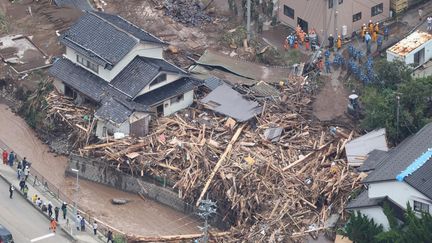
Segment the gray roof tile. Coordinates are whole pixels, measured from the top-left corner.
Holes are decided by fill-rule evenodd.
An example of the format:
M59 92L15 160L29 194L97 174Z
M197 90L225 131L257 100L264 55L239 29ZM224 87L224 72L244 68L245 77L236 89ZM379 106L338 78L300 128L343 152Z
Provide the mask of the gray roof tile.
M143 30L137 26L123 18L121 16L109 14L102 12L93 12L97 15L102 18L121 29L129 33L142 41L152 42L158 44L168 44L150 33Z
M90 11L94 9L92 7L88 0L54 0L54 2L57 6L62 7L69 6L85 11Z
M379 150L375 149L368 153L367 158L363 163L358 169L358 170L363 172L373 170L390 154L386 151Z
M374 198L372 199L368 197L368 191L366 190L361 193L355 198L350 201L346 207L346 209L353 209L367 207L376 206L380 204L384 199L385 201L385 197L379 198Z
M410 165L416 159L430 148L432 147L432 140L430 139L432 136L432 123L430 123L425 126L413 136L407 139L396 147L389 151L390 155L382 162L380 166L367 177L364 182L384 181L389 180L395 180L396 176L402 171Z
M112 85L117 88L129 95L129 96L134 97L147 85L159 74L159 67L151 63L140 57L137 57L132 60L111 82Z
M171 98L189 91L200 85L201 81L189 77L185 77L176 81L156 89L150 92L144 94L133 100L144 105L151 106L155 105L167 99Z
M102 101L101 105L97 111L96 110L95 116L105 120L110 121L116 124L120 124L127 120L129 116L134 112L120 102L111 97L108 97Z
M413 187L431 199L432 199L432 159L429 159L427 162L413 173L405 178L404 180Z
M98 64L105 66L107 64L115 65L140 41L138 39L115 26L91 12L88 12L80 18L73 26L60 36L60 42L72 48Z
M59 79L68 85L77 90L81 92L88 97L93 100L97 102L101 101L105 97L111 92L113 92L111 88L108 86L106 81L90 72L76 65L69 60L65 58L61 58L54 62L54 63L48 72L53 76Z

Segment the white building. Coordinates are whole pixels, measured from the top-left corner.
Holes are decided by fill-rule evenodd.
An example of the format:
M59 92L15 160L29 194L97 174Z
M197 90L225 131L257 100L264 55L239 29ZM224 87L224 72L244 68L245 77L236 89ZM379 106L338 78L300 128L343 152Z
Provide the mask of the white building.
M432 58L432 35L426 32L416 31L404 39L400 41L388 49L387 50L387 61L392 61L398 59L406 63L407 64L411 64L415 67L419 67Z
M372 171L363 182L367 186L367 190L363 192L348 204L347 209L353 211L358 211L372 219L376 222L383 225L386 230L390 227L387 219L383 212L382 206L385 201L396 211L396 217L401 216L406 208L408 202L415 211L432 213L431 205L432 203L432 132L432 122L421 129L418 133L407 139L395 148L387 152L383 152L378 156L374 156L374 163L364 161Z
M140 136L144 135L148 132L149 114L154 114L167 116L192 104L193 100L194 89L200 82L190 77L187 72L163 59L163 47L168 44L119 16L98 12L86 12L73 26L60 36L60 42L67 47L63 57L56 61L50 69L50 74L55 77L54 85L59 92L74 97L77 103L90 102L100 105L94 116L98 119L96 130L96 135L100 138L119 132L126 135L130 134Z

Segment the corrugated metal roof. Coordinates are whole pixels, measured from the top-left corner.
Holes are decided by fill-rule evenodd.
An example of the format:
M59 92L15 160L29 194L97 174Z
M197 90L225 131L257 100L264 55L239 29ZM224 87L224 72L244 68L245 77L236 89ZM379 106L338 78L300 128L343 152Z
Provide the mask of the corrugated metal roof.
M351 141L347 144L345 148L348 162L351 165L361 165L366 158L369 152L376 149L384 151L388 151L385 135L385 129L378 129L380 130L375 130L368 133Z
M401 56L405 56L411 52L427 42L432 40L432 35L426 32L416 31L404 39L403 39L388 49L388 51L398 55Z

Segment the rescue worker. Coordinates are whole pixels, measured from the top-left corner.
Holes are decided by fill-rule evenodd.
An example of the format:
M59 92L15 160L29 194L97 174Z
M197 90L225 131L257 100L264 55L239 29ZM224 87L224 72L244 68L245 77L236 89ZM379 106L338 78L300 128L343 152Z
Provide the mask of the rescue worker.
M381 36L379 36L377 40L377 50L378 52L382 50L381 49L383 42L383 37Z
M373 30L372 35L371 37L373 42L376 42L377 40L377 36L378 34L375 30L374 32Z
M299 45L298 47L298 42L297 39L294 43L294 49L298 49Z
M337 40L336 45L338 50L340 50L342 46L342 39L340 35L339 34Z
M374 25L372 21L373 20L369 20L368 29L369 33L372 33L374 30Z
M384 40L388 40L389 33L389 29L388 26L385 26L384 29Z
M321 56L318 58L318 67L320 71L322 71L324 66L323 59Z
M328 38L329 44L329 48L332 49L334 45L334 38L331 33L330 36Z
M374 27L374 30L378 35L380 30L379 23L380 22L377 22Z
M369 33L370 32L366 32L365 39L367 50L367 54L370 54L370 45L371 37Z
M326 60L325 63L326 73L330 73L330 60Z
M49 229L53 231L53 233L56 233L57 223L58 222L54 220L56 219L51 218L50 227Z
M362 24L364 25L361 27L360 35L361 37L363 42L365 42L365 35L367 31L367 29L366 24Z
M8 161L8 153L5 149L2 154L3 160L3 164L7 165Z
M310 49L310 45L309 38L306 38L305 41L305 49L308 50Z

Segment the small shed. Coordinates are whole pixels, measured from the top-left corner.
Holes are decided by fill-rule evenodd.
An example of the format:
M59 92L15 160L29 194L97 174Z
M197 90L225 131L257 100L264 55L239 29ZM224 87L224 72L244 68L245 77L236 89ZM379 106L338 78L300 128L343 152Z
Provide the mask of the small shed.
M384 128L372 131L362 136L352 140L346 145L345 150L349 166L361 166L368 157L368 155L371 151L375 150L388 151L388 148L386 138L386 133Z
M386 51L387 55L387 61L393 61L397 59L401 60L407 64L412 64L416 67L420 66L432 58L432 35L426 32L419 31L415 31L407 37L403 39L391 47Z

